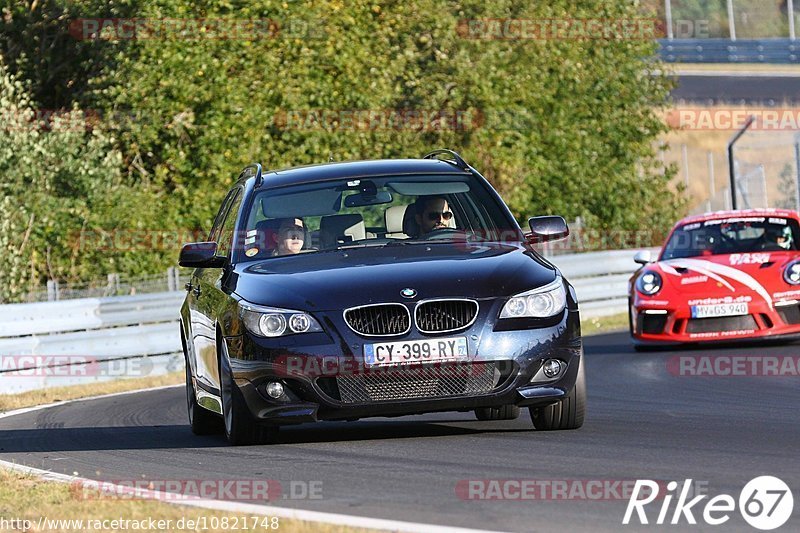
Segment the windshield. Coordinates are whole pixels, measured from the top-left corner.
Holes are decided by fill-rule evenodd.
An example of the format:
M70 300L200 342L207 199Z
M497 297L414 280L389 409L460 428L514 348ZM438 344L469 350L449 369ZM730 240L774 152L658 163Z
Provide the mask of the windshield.
M684 225L674 231L665 248L662 259L670 259L723 254L773 251L798 250L798 241L800 234L797 221L790 219L775 217L745 217L712 220Z
M256 193L243 232L244 240L238 247L240 262L276 257L360 247L424 244L462 240L520 242L522 235L518 227L483 183L473 176L455 175L415 176L389 176L331 181L263 190Z

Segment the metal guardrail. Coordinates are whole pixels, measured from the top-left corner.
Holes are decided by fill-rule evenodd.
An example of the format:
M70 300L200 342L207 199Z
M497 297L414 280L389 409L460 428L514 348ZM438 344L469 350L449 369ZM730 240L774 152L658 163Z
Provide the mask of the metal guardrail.
M547 258L556 265L575 288L577 294L581 316L586 318L603 316L627 312L628 281L631 276L640 266L633 262L633 257L638 250L616 250L555 256ZM659 248L650 248L651 252L657 253Z
M158 375L182 368L181 346L177 326L178 314L185 292L176 291L141 295L80 299L41 303L8 304L0 306L0 393L15 393L65 385L72 385L126 378Z
M153 364L157 365L157 373L180 369L183 363L177 325L180 306L185 294L182 290L142 295L79 299L42 303L9 304L0 306L0 392L19 392L70 383L70 377L58 372L35 372L22 377L8 371L19 367L14 362L25 356L45 356L28 359L49 369L48 356L63 356L59 361L74 361L77 366L85 359L92 361L92 371L98 380L114 379L113 366L118 365L117 377L132 377L121 365L129 365L132 359L148 359L148 375L153 375ZM548 259L560 268L577 290L582 316L593 317L624 312L627 308L627 281L638 266L633 262L634 249L554 256ZM86 377L78 373L71 382L85 382Z
M662 39L658 41L660 46L659 55L663 61L673 63L759 63L792 64L800 63L800 41L786 38L743 40L717 39Z

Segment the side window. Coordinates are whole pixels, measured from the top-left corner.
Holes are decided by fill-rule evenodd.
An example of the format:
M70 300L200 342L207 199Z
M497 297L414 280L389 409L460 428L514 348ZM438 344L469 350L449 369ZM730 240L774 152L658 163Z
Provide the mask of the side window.
M209 242L217 240L223 220L232 199L236 191L230 191L226 196L222 203L213 223L208 239Z
M227 257L230 255L237 217L242 203L243 196L239 188L234 193L232 201L221 226L221 230L217 239L215 239L217 243L217 255Z

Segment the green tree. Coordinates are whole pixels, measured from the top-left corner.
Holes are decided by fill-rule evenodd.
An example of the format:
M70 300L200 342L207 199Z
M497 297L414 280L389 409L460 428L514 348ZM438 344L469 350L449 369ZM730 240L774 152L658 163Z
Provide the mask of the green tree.
M653 155L653 141L663 128L652 108L665 102L669 82L652 73L655 45L650 39L523 39L472 38L459 31L460 21L493 18L630 20L641 16L634 5L604 0L520 4L508 1L492 3L421 0L414 3L358 1L240 2L235 8L226 2L163 0L143 6L143 17L273 19L280 32L253 32L253 38L203 39L201 33L174 34L171 38L135 41L107 70L102 80L110 113L134 115L118 132L130 173L164 188L183 203L188 225L207 224L224 188L244 165L258 159L270 168L336 159L417 156L432 148L447 146L458 150L493 182L521 220L530 214L556 212L572 218L580 215L588 226L636 230L641 224L670 225L680 207ZM328 123L318 127L286 127L281 118L292 112L351 110L409 110L460 112L486 118L481 127L414 130L410 128L354 130Z
M20 78L27 80L31 95L37 106L47 109L70 109L76 104L85 109L90 109L93 102L87 86L108 63L114 61L114 55L124 44L101 40L92 40L83 35L81 19L103 17L109 18L134 17L140 0L0 0L0 54L8 68Z
M0 302L18 301L29 291L39 289L47 278L71 282L90 279L109 272L144 273L160 267L165 261L164 253L118 246L108 233L123 227L128 232L163 216L163 210L153 200L159 198L156 192L129 187L123 182L121 154L113 148L114 139L93 126L89 116L77 109L44 118L38 114L25 85L10 74L0 62L0 176L0 251L7 260L0 272Z
M420 0L413 2L382 0L259 1L185 0L32 0L1 5L0 53L17 79L26 79L26 90L4 96L11 101L25 93L25 109L63 109L103 119L89 131L3 131L4 168L12 178L3 183L6 202L22 207L4 219L4 249L18 253L14 294L49 277L72 280L90 279L111 271L129 274L156 272L174 263L177 249L104 250L76 253L67 247L69 232L145 229L172 233L207 229L225 191L245 164L260 160L267 168L361 158L417 157L436 147L455 148L494 184L522 223L529 215L555 213L571 219L580 216L587 230L667 229L684 208L669 184L674 170L664 170L655 157L655 140L665 128L655 111L666 103L670 82L657 73L656 46L647 34L626 38L589 38L574 31L554 38L515 39L496 33L498 20L572 20L630 21L644 16L636 4L602 0L541 2ZM91 32L75 34L75 19L135 17L146 22L132 35L129 27L106 27L92 40ZM356 110L396 119L377 126L351 127L347 111ZM227 30L194 23L199 17L231 22ZM168 31L159 26L166 18L185 22L183 29ZM64 178L53 181L32 170L44 168ZM424 125L406 118L425 114ZM436 122L437 114L458 120Z

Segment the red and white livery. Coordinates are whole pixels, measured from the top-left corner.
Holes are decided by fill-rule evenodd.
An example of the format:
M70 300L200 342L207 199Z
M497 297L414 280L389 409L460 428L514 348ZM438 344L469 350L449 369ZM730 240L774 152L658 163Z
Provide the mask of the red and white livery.
M713 341L800 335L800 212L777 209L753 209L749 210L716 212L682 219L672 230L656 261L652 261L648 252L639 252L635 260L643 265L629 280L629 310L631 335L636 346Z

